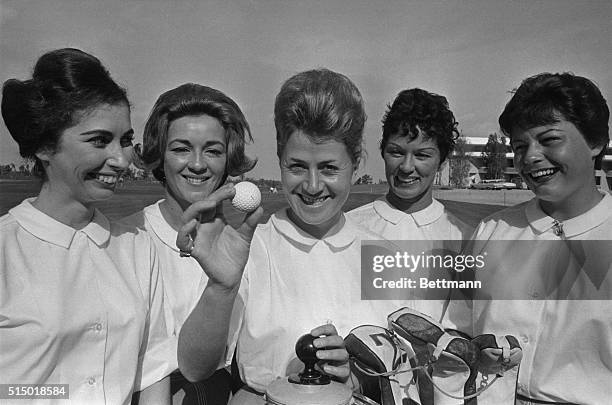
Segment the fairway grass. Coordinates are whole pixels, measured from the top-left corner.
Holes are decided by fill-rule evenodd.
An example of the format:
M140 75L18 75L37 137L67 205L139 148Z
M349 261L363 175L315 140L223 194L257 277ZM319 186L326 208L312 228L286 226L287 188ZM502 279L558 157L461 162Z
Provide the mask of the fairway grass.
M533 196L532 192L520 190L493 190L434 190L434 195L455 215L468 224L474 226L484 217L506 206L515 204L525 201ZM94 205L111 219L115 220L129 215L140 210L144 207L153 203L163 197L163 188L159 183L139 182L127 182L122 186L118 187L114 196L108 200L99 202ZM19 204L23 199L37 195L41 184L37 181L9 180L0 180L0 215L7 213L9 209ZM347 211L368 203L385 194L387 190L386 185L355 185L343 209ZM288 205L283 193L272 194L267 190L262 190L262 205L265 212L262 222L266 222L272 213ZM230 224L237 225L245 215L234 209L229 202L225 202L223 208L225 216Z

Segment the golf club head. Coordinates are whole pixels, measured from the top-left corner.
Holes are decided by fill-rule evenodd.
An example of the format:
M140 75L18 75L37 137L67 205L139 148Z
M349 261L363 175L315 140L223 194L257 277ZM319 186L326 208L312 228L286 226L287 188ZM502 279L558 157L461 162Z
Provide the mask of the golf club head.
M458 403L452 396L460 398L474 394L476 390L475 386L476 372L479 355L479 348L473 343L464 337L452 335L446 332L441 324L427 315L406 307L392 313L388 317L389 328L397 335L410 342L415 352L418 364L431 364L430 369L419 373L419 390L422 402L426 404L432 403L439 404ZM467 399L465 403L475 402Z
M515 403L516 398L516 387L520 362L522 358L522 349L517 338L511 335L504 335L498 336L491 334L484 334L475 337L472 341L480 348L480 355L476 385L481 387L490 386L480 394L478 398L478 404L491 405L505 403Z
M414 353L407 342L400 345L391 332L382 327L370 325L362 325L353 329L345 339L346 348L354 362L357 369L357 373L368 397L379 400L382 405L400 405L404 403L402 399L408 397L403 392L400 381L412 379L412 373L406 373L394 375L393 371L400 371L405 364L410 368L408 356ZM370 388L372 379L377 382L376 387L380 392Z

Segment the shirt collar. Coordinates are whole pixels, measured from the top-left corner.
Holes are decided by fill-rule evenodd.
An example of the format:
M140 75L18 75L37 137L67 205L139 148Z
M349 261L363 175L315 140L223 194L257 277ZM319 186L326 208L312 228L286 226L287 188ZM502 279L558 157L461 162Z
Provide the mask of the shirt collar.
M312 248L317 242L322 242L334 248L339 249L344 248L352 244L357 237L358 233L354 223L343 215L345 222L344 226L340 230L334 234L320 239L315 238L297 227L287 216L287 208L278 211L271 216L270 220L275 229L285 237L294 242L302 245L306 248Z
M92 219L83 229L77 230L69 226L58 221L37 209L31 203L37 197L33 197L25 200L19 205L10 210L9 213L14 216L21 226L30 233L38 238L65 248L69 248L76 233L81 231L99 246L103 245L110 239L110 224L107 218L99 211L96 208Z
M576 217L561 222L563 226L563 232L566 237L572 237L588 231L598 226L607 220L612 214L612 196L606 192L601 201L594 207L588 211ZM555 219L547 215L541 208L537 198L535 198L528 202L525 208L525 214L530 225L537 234L544 233L552 229L556 222Z
M432 199L432 203L422 210L408 214L402 211L397 209L391 205L385 196L375 200L373 205L376 212L385 220L394 224L394 225L400 222L407 215L411 216L417 225L420 227L433 223L443 215L444 207L440 202L435 199Z
M146 220L150 225L152 230L159 239L166 245L174 251L179 252L179 249L176 247L177 231L172 228L164 218L161 212L160 205L164 200L162 199L151 205L144 208L144 215Z

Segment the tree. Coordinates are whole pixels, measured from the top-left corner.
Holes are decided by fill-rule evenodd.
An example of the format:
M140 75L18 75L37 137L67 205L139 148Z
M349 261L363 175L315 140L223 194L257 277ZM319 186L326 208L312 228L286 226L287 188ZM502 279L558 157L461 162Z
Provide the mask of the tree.
M367 174L365 174L359 178L354 184L356 185L363 184L371 184L373 183L373 179L371 175Z
M456 141L455 148L453 154L448 158L449 162L449 170L450 168L449 179L450 185L454 187L463 187L467 186L470 164L466 151L468 143L467 139L462 134Z
M482 157L487 170L486 179L502 179L504 176L504 172L506 168L506 138L494 133L489 135L488 141L482 153Z

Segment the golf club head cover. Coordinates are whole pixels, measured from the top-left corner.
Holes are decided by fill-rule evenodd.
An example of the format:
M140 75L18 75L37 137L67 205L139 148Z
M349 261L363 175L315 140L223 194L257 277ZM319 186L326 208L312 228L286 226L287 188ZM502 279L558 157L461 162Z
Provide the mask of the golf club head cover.
M480 348L480 356L478 368L478 374L476 382L478 386L491 385L488 389L484 390L478 398L478 404L514 404L515 400L519 366L522 358L522 349L517 338L511 335L504 335L498 336L491 334L484 334L476 337L471 341ZM493 382L493 380L497 375L498 379Z
M360 368L371 373L387 373L401 368L403 363L407 363L407 357L415 355L411 348L402 348L388 330L379 326L363 325L353 329L344 340L346 349L358 368L355 373L359 377L363 387L367 387L363 380L375 378L380 393L366 389L364 394L370 398L378 401L383 405L402 405L405 397L399 378L412 380L412 372L395 375L371 377L361 372ZM408 402L413 405L419 402Z
M503 376L506 371L513 368L518 367L522 358L522 349L516 337L509 335L498 336L491 334L482 334L471 340L476 344L480 350L480 355L478 371L483 374L493 374Z
M476 391L475 383L476 379L479 350L477 346L469 340L460 336L454 336L446 332L442 325L427 315L406 307L392 313L388 317L389 330L410 342L415 352L418 364L426 364L431 363L431 367L418 375L420 397L423 404L455 404L459 403L476 404L475 398L459 401L449 396L461 398L465 396L473 395ZM431 381L425 373L430 373Z

